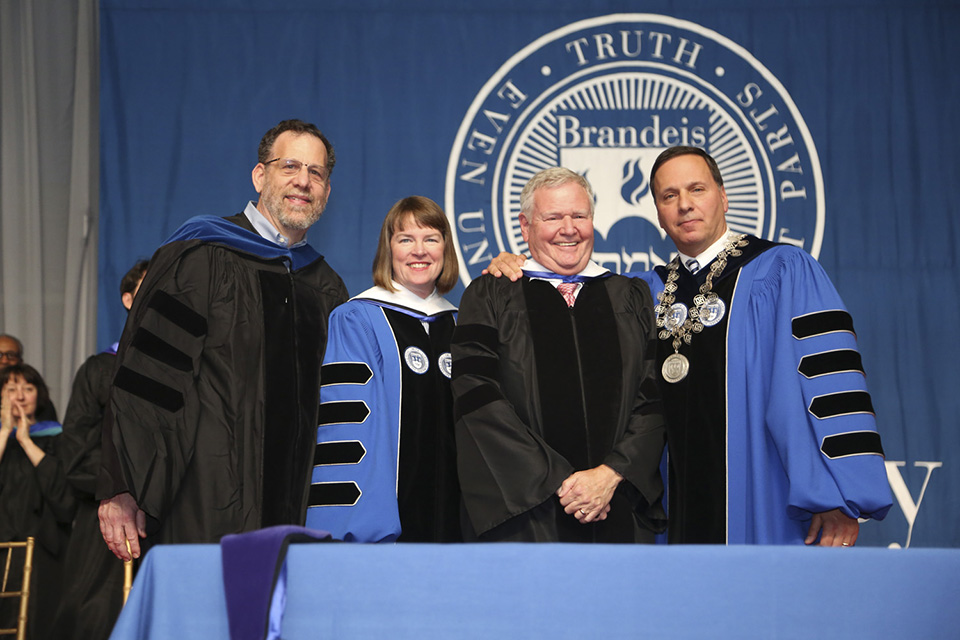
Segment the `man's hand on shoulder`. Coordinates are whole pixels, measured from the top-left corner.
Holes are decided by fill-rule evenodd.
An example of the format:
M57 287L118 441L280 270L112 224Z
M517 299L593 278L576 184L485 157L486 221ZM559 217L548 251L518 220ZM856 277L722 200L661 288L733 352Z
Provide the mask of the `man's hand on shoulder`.
M498 278L504 276L510 280L516 282L522 275L522 267L526 260L526 256L502 252L492 260L489 266L482 271L484 275L489 274Z

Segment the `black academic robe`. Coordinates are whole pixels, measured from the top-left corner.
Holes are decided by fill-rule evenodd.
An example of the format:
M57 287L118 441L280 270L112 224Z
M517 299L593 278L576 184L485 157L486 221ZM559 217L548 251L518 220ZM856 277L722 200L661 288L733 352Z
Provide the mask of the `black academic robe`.
M62 465L57 457L62 434L33 438L34 443L47 454L35 468L12 434L0 463L0 542L21 541L32 535L36 540L34 551L27 633L27 638L52 638L51 625L62 591L62 569L64 554L68 541L74 504L66 488ZM19 600L5 597L0 603L0 627L9 628L16 626ZM18 585L22 582L19 567L9 575L10 585Z
M64 562L64 589L52 636L62 640L95 640L108 638L122 607L123 563L110 552L103 539L99 526L98 510L99 502L95 498L96 484L101 462L101 439L103 419L108 399L116 355L106 352L92 356L85 361L76 374L64 420L60 454L67 480L75 495L77 504L73 527Z
M315 440L322 359L329 312L347 298L344 283L320 255L308 247L287 251L258 236L242 213L227 219L206 217L190 220L154 255L127 322L118 352L118 365L104 427L103 467L97 496L103 498L128 490L148 517L146 544L218 542L223 535L281 524L303 524Z
M651 296L645 282L614 276L584 282L575 306L569 309L557 289L548 282L524 277L517 282L485 276L473 281L462 296L458 325L452 345L454 409L461 490L473 532L482 540L600 542L647 542L666 525L661 502L663 488L658 468L664 445L664 429L654 372L655 330ZM555 493L572 472L592 468L605 463L625 478L616 489L608 519L583 526L564 512Z

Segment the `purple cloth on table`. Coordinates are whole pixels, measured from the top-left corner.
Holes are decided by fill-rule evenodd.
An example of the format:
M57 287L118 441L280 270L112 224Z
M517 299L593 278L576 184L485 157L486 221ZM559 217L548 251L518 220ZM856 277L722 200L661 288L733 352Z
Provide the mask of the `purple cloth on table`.
M286 551L290 542L311 542L332 541L332 536L327 532L291 525L281 525L244 533L224 536L221 541L222 568L231 640L263 640L269 638L279 637L285 599L286 579Z

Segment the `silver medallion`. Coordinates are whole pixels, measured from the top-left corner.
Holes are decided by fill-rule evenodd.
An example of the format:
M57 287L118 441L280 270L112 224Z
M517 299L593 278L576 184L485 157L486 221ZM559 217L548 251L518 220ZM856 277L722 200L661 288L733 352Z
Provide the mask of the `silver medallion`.
M664 327L669 331L673 331L683 325L688 316L688 307L682 303L678 302L670 306L664 320Z
M438 360L439 369L446 378L450 379L452 375L452 358L450 352L446 352L441 354Z
M415 373L420 374L424 374L429 368L429 359L424 351L414 346L409 346L404 353L404 360L409 369Z
M687 376L689 369L689 361L685 356L675 352L666 358L662 366L662 373L664 380L670 383L676 383L682 380Z
M719 323L724 317L726 309L723 300L718 297L709 300L705 303L700 311L700 320L705 327L712 327Z

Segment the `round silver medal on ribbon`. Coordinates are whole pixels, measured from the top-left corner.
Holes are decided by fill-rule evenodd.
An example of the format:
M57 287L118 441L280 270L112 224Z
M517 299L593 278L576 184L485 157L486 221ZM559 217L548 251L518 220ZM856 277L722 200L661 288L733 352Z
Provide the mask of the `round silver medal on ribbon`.
M662 375L665 381L672 383L676 383L682 380L687 376L689 369L689 360L684 356L678 353L674 353L666 358L662 366Z

